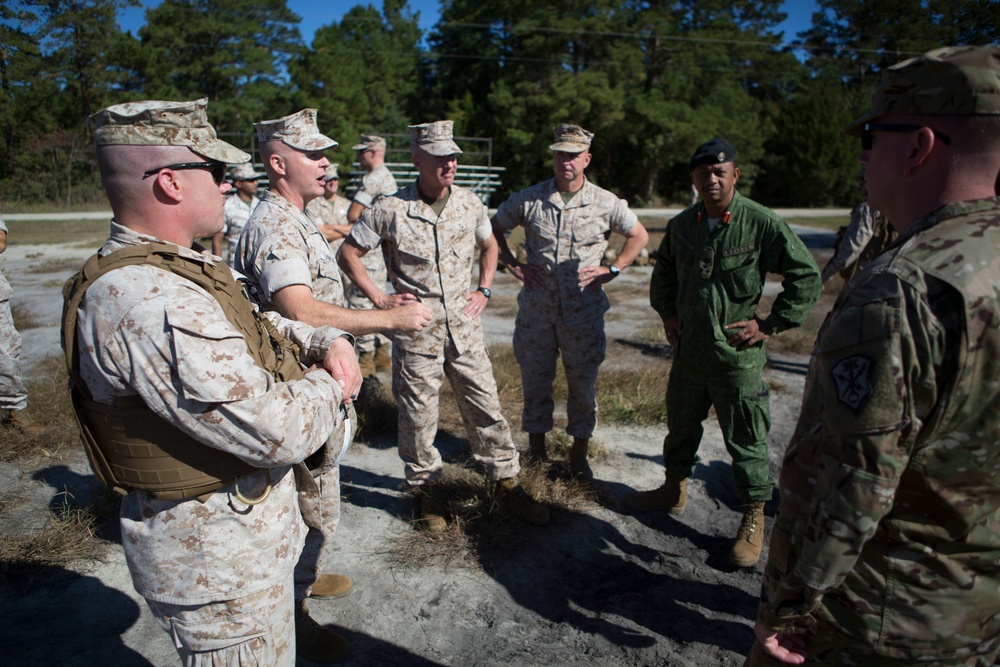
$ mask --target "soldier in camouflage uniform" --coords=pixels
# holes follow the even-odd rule
[[[213,238],[213,253],[222,256],[232,267],[235,262],[235,249],[243,228],[259,201],[256,195],[258,188],[258,181],[264,174],[254,171],[252,164],[247,163],[230,167],[229,175],[233,185],[233,191],[227,196],[224,210],[225,226],[223,230]],[[223,239],[225,243],[224,256],[222,245]]]
[[[518,296],[519,307],[513,342],[515,355],[520,366],[524,397],[522,427],[529,435],[529,455],[540,460],[547,460],[545,436],[553,427],[552,389],[558,356],[562,356],[568,388],[566,433],[574,438],[570,458],[570,471],[579,481],[590,482],[593,476],[587,461],[588,442],[597,423],[596,380],[605,352],[604,314],[610,307],[601,285],[613,279],[634,260],[648,241],[648,234],[624,200],[590,182],[583,173],[591,159],[590,147],[593,134],[574,124],[563,124],[554,129],[553,158],[554,178],[516,193],[501,205],[492,221],[502,261],[524,285]],[[519,264],[507,245],[505,233],[519,225],[525,227],[527,262]],[[613,230],[627,239],[615,262],[606,268],[600,265]]]
[[[340,250],[339,261],[350,278],[379,308],[388,298],[367,274],[361,261],[363,254],[382,245],[390,268],[389,277],[398,294],[417,297],[433,309],[432,323],[423,332],[396,334],[393,347],[393,391],[399,411],[398,424],[399,453],[404,462],[407,482],[418,490],[422,526],[433,532],[446,529],[443,510],[423,487],[441,478],[443,466],[440,454],[433,444],[437,429],[439,389],[447,376],[459,405],[473,454],[522,520],[541,525],[549,521],[548,509],[532,500],[515,480],[521,466],[508,423],[502,415],[480,320],[495,273],[498,249],[492,234],[486,208],[475,194],[453,184],[460,150],[452,137],[452,121],[440,121],[409,127],[413,161],[419,172],[418,181],[391,196],[379,198],[364,214]],[[480,250],[479,288],[469,291],[476,247]]]
[[[23,382],[19,361],[23,340],[14,325],[10,304],[12,293],[10,285],[5,276],[0,271],[0,424],[18,430],[27,435],[37,435],[43,431],[42,427],[23,418],[19,413],[27,407],[28,394]],[[8,231],[6,224],[0,218],[0,253],[6,252]]]
[[[746,665],[993,666],[1000,651],[1000,301],[1000,68],[1000,47],[941,48],[891,67],[873,96],[872,110],[845,130],[861,138],[870,205],[885,213],[901,236],[846,286],[820,332],[810,365],[800,419],[784,460],[779,483],[780,510],[772,535],[753,647]]]
[[[347,215],[350,203],[345,197],[338,196],[339,182],[339,165],[331,164],[326,170],[324,178],[324,194],[311,200],[306,206],[304,211],[315,223],[335,254],[343,241],[350,232],[350,226]]]
[[[366,173],[350,207],[348,217],[352,225],[359,220],[364,210],[371,207],[376,198],[393,194],[398,190],[394,176],[384,164],[386,145],[385,139],[376,135],[364,134],[359,143],[351,147],[357,154],[359,164]],[[362,372],[367,378],[375,375],[377,365],[381,366],[391,356],[391,340],[384,335],[374,334],[357,337],[357,347]],[[363,256],[362,261],[370,278],[380,289],[384,287],[388,279],[383,253],[368,253]],[[349,307],[357,309],[370,309],[375,306],[353,283],[348,290]]]
[[[850,280],[857,272],[869,263],[883,251],[895,237],[895,233],[885,216],[870,206],[867,201],[863,201],[852,210],[850,222],[838,236],[838,241],[833,255],[822,271],[821,276],[824,283],[835,275],[839,273],[845,282]],[[867,199],[867,189],[864,183],[865,169],[859,171],[858,177],[863,196]]]
[[[800,325],[821,291],[820,273],[811,254],[783,220],[772,211],[740,195],[736,188],[740,172],[735,165],[735,150],[728,140],[715,138],[697,148],[690,162],[690,174],[702,200],[671,220],[659,249],[650,287],[650,303],[663,320],[666,337],[675,350],[666,395],[668,433],[664,440],[665,484],[656,490],[626,494],[624,501],[627,507],[641,511],[659,509],[680,515],[686,503],[686,483],[699,460],[697,453],[703,433],[702,423],[714,406],[732,463],[738,494],[743,504],[743,517],[729,557],[739,567],[753,566],[760,558],[764,534],[763,505],[771,498],[773,487],[766,437],[770,426],[769,389],[761,374],[765,362],[764,341],[772,335]],[[782,288],[765,319],[756,314],[768,272],[782,275]]]
[[[302,210],[310,200],[322,196],[324,176],[329,163],[322,152],[338,144],[318,131],[315,109],[306,109],[283,118],[256,123],[260,152],[270,184],[246,225],[237,246],[236,269],[246,276],[254,296],[265,310],[275,310],[282,315],[315,326],[332,325],[356,335],[386,328],[419,331],[430,319],[430,310],[413,296],[399,297],[390,309],[379,311],[355,311],[344,308],[344,290],[340,272],[330,247],[316,225]],[[303,514],[310,528],[296,574],[296,598],[300,603],[299,652],[315,661],[320,649],[311,652],[302,640],[303,635],[319,635],[305,611],[304,598],[337,598],[349,593],[353,582],[344,574],[321,573],[321,566],[332,557],[333,537],[340,518],[341,504],[338,466],[334,466],[314,480],[307,480],[300,492]]]
[[[185,664],[240,664],[295,665],[292,574],[306,530],[299,512],[293,467],[321,447],[342,421],[340,406],[362,383],[349,336],[331,327],[317,329],[275,316],[267,318],[301,348],[303,362],[314,365],[298,380],[280,381],[257,360],[218,296],[180,275],[151,264],[119,267],[97,278],[84,293],[78,309],[67,308],[67,321],[77,318],[71,334],[64,331],[75,377],[91,405],[83,415],[101,405],[105,411],[150,411],[152,442],[172,431],[195,441],[189,446],[226,452],[257,470],[196,498],[172,499],[147,490],[134,490],[123,499],[120,513],[123,548],[135,588],[169,636]],[[108,107],[93,116],[98,165],[114,212],[109,239],[99,253],[107,261],[123,252],[154,243],[187,265],[213,271],[217,258],[193,243],[222,229],[226,162],[246,162],[250,156],[220,140],[207,120],[205,99],[194,102],[135,102]],[[249,310],[227,266],[223,270],[235,296]]]

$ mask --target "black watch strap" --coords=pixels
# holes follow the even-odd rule
[[[477,291],[481,292],[488,300],[491,296],[491,292],[490,288],[484,287],[479,287],[478,286]]]

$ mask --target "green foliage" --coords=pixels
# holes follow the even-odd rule
[[[282,0],[165,0],[146,11],[146,24],[136,37],[117,28],[117,13],[140,0],[6,0],[0,8],[0,205],[35,206],[42,200],[74,205],[101,200],[87,124],[87,116],[106,105],[136,99],[210,99],[210,119],[228,139],[249,150],[255,145],[252,121],[285,115],[303,107],[318,107],[322,129],[349,147],[360,133],[404,134],[408,124],[452,117],[458,136],[491,138],[493,163],[507,168],[495,205],[513,191],[551,176],[550,129],[562,122],[577,122],[596,134],[588,177],[638,205],[687,204],[692,196],[686,162],[698,143],[722,135],[737,145],[742,191],[768,204],[794,206],[850,205],[855,202],[856,143],[840,134],[840,128],[866,108],[871,88],[888,65],[942,44],[999,43],[1000,3],[993,0],[820,0],[812,24],[793,45],[781,46],[782,0],[442,0],[440,19],[425,40],[407,0],[359,4],[316,32],[312,45],[302,44],[297,17]],[[389,161],[407,161],[399,152]],[[809,55],[801,64],[793,53]],[[390,149],[406,145],[390,140]]]

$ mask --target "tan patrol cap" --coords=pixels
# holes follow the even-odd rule
[[[352,150],[357,151],[363,151],[371,148],[386,147],[386,140],[380,136],[369,134],[362,134],[359,143],[351,147]]]
[[[275,141],[280,141],[293,148],[304,151],[324,150],[338,146],[338,142],[322,134],[318,129],[316,109],[307,108],[293,114],[278,119],[261,121],[254,123],[260,143]]]
[[[411,150],[415,148],[421,148],[429,154],[435,156],[444,156],[463,153],[453,139],[453,120],[443,120],[424,124],[408,126]]]
[[[872,110],[845,128],[844,133],[859,137],[864,124],[882,115],[890,113],[926,115],[1000,115],[1000,46],[983,47],[948,47],[937,49],[887,68],[883,82],[873,92]]]
[[[188,102],[164,101],[153,100],[124,103],[110,106],[92,115],[95,145],[176,146],[186,146],[195,153],[210,160],[231,163],[241,163],[250,161],[250,155],[226,142],[220,140],[211,124],[207,120],[207,97]]]
[[[564,123],[554,128],[554,143],[548,147],[554,151],[569,153],[581,153],[589,150],[594,134],[584,129],[578,125]]]
[[[336,179],[339,180],[338,164],[332,164],[326,168],[324,178],[324,182]]]
[[[231,180],[235,181],[238,180],[256,180],[262,178],[266,174],[257,172],[253,169],[253,165],[249,162],[231,167],[230,168],[228,173]]]

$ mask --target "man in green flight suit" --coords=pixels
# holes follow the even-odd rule
[[[625,506],[637,511],[662,510],[679,515],[686,505],[686,483],[699,460],[697,453],[703,433],[702,423],[714,405],[730,456],[744,515],[729,558],[739,567],[750,567],[759,561],[764,537],[763,505],[771,498],[774,481],[769,469],[766,437],[770,426],[769,389],[761,374],[766,360],[763,344],[768,337],[800,325],[822,289],[819,270],[811,254],[783,220],[772,211],[740,195],[735,188],[741,172],[735,164],[736,151],[729,141],[716,137],[697,148],[689,164],[690,176],[702,200],[671,220],[661,244],[650,285],[650,302],[662,319],[667,339],[675,351],[666,394],[668,433],[664,441],[665,484],[653,490],[632,492],[624,497]],[[756,313],[768,272],[782,275],[782,290],[765,319]]]

